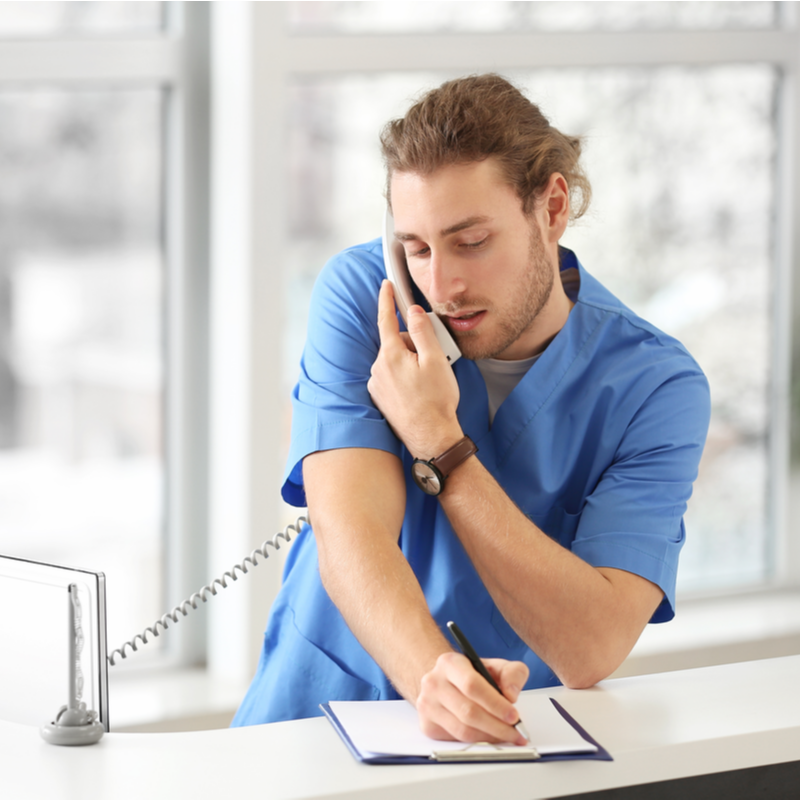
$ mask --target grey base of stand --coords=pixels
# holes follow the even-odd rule
[[[48,743],[56,745],[76,746],[93,744],[98,742],[104,733],[103,725],[97,721],[88,725],[71,727],[61,726],[55,723],[49,723],[41,728],[41,735]]]
[[[96,718],[95,711],[86,711],[85,704],[81,703],[79,708],[68,710],[66,706],[62,707],[57,715],[56,720],[43,726],[40,730],[42,738],[50,744],[66,746],[79,746],[97,743],[105,732],[104,727]]]

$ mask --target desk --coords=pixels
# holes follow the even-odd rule
[[[490,765],[370,766],[356,763],[326,720],[321,718],[239,729],[157,734],[107,734],[98,745],[78,749],[46,745],[35,728],[0,721],[0,793],[5,800],[100,800],[211,797],[269,800],[285,798],[318,798],[438,800],[451,797],[465,800],[501,797],[507,800],[558,797],[772,765],[780,783],[800,792],[800,655],[782,658],[606,681],[589,690],[574,691],[561,688],[535,691],[554,697],[611,752],[615,762],[570,762]],[[680,786],[680,797],[693,797],[692,787]],[[694,796],[720,796],[706,790],[694,789]],[[625,796],[647,797],[642,786]],[[758,796],[790,797],[787,791]],[[679,793],[675,786],[661,798]]]

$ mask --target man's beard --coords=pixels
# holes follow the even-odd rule
[[[440,316],[457,315],[462,308],[485,308],[495,317],[497,329],[492,337],[487,339],[485,333],[479,329],[464,332],[454,331],[449,327],[446,319],[442,320],[454,338],[464,358],[477,360],[497,357],[515,342],[530,326],[547,303],[551,295],[554,283],[553,269],[547,257],[538,228],[532,223],[530,238],[528,270],[523,275],[524,282],[515,293],[513,304],[509,309],[498,311],[488,300],[481,298],[464,298],[452,303],[438,305],[432,309]]]

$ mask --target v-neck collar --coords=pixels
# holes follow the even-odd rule
[[[592,302],[586,302],[600,285],[586,273],[573,252],[561,247],[561,270],[576,269],[580,278],[577,297],[571,297],[575,304],[562,328],[536,362],[499,407],[490,430],[486,387],[477,365],[472,361],[460,359],[454,366],[461,393],[458,415],[463,430],[480,448],[489,449],[497,466],[501,466],[511,454],[528,426],[532,423],[565,378],[605,315],[605,311]]]

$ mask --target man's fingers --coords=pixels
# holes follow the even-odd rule
[[[381,286],[378,299],[378,328],[382,347],[399,335],[399,325],[396,314],[396,309],[394,299],[393,287],[390,281],[384,280]]]
[[[421,726],[422,732],[430,738],[437,740],[467,742],[471,743],[492,741],[498,743],[508,740],[489,736],[486,732],[464,725],[447,708],[442,707],[438,709],[437,721],[433,721],[430,717],[424,717]]]
[[[467,658],[459,654],[453,653],[440,657],[444,661],[445,673],[456,691],[461,697],[461,704],[451,708],[459,722],[470,728],[476,728],[489,734],[492,741],[516,741],[520,739],[520,734],[512,728],[519,720],[519,712],[506,697],[500,694],[477,672]],[[513,678],[520,678],[519,670],[511,670],[508,674]],[[498,670],[501,659],[493,664]],[[520,665],[527,671],[525,664]]]
[[[512,703],[516,702],[521,691],[528,679],[530,669],[523,662],[500,659],[484,659],[485,664],[505,696]]]
[[[445,359],[444,355],[435,333],[433,325],[422,307],[416,305],[409,307],[407,326],[409,334],[422,365],[431,359]]]
[[[416,353],[416,347],[408,332],[402,331],[398,334],[408,350],[412,352]]]
[[[438,677],[430,673],[423,680],[426,684],[417,701],[423,732],[434,738],[444,738],[467,742],[489,741],[494,742],[512,742],[518,739],[519,735],[514,728],[490,712],[482,705],[463,693],[445,674],[439,673]],[[501,697],[487,684],[487,688],[502,702]],[[478,674],[474,673],[478,679],[486,683]]]

